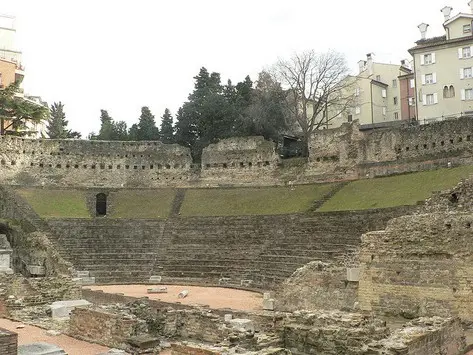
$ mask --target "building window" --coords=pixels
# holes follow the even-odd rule
[[[436,82],[436,73],[430,73],[428,74],[422,75],[422,84],[424,85],[435,84]]]
[[[396,97],[393,98],[394,105],[397,105],[398,103],[398,98]]]
[[[424,98],[424,105],[432,105],[437,103],[437,101],[436,94],[426,94]]]
[[[471,47],[466,47],[462,48],[462,58],[470,58],[471,56]]]
[[[449,88],[449,97],[451,98],[455,97],[455,90],[452,84]]]
[[[472,78],[472,74],[473,74],[471,66],[466,68],[462,68],[460,72],[460,75],[461,79],[470,78]]]
[[[386,89],[382,89],[382,97],[385,98],[387,97],[387,93]]]
[[[473,89],[463,89],[462,92],[462,100],[473,100]]]
[[[395,112],[394,115],[394,119],[397,120],[399,119],[399,115],[398,112]]]
[[[448,86],[444,86],[443,91],[443,98],[449,98],[449,90]]]
[[[430,54],[426,54],[423,56],[424,60],[424,64],[426,65],[431,64],[433,63],[432,58],[432,54],[428,53]]]
[[[393,88],[397,88],[397,81],[395,78],[392,82],[392,86]]]
[[[463,33],[471,33],[471,24],[465,24],[467,25],[463,25]]]
[[[359,96],[360,94],[360,88],[358,87],[356,88],[355,89],[355,96]]]
[[[353,117],[350,113],[348,116],[348,119],[347,119],[350,124],[353,120]]]
[[[387,109],[386,106],[383,106],[382,109],[382,113],[385,117],[387,113]]]
[[[415,80],[414,79],[410,79],[410,88],[414,88],[415,86]]]
[[[355,108],[355,114],[360,114],[361,112],[361,108],[362,107],[358,106],[356,107]]]
[[[414,106],[415,102],[413,97],[409,97],[408,100],[409,107],[410,106]]]
[[[380,75],[376,75],[376,81],[381,81],[381,76]]]

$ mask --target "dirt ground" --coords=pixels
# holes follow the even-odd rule
[[[44,342],[56,345],[62,348],[70,355],[94,355],[103,352],[107,352],[109,348],[95,344],[93,344],[78,340],[65,335],[51,336],[46,335],[46,330],[34,326],[28,325],[21,329],[17,329],[16,326],[22,323],[12,321],[5,319],[0,319],[0,327],[14,332],[18,334],[18,345],[33,343],[34,342]]]
[[[122,293],[127,296],[136,297],[149,297],[149,299],[160,300],[166,302],[180,303],[188,305],[207,305],[212,309],[230,308],[236,310],[262,310],[262,295],[255,292],[226,288],[187,286],[165,285],[111,285],[109,286],[90,286],[84,287],[93,290],[102,290],[107,293]],[[167,287],[168,293],[158,294],[147,294],[147,289],[153,287]],[[190,294],[185,298],[178,298],[178,294],[183,290],[188,290]]]

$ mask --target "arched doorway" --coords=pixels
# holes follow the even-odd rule
[[[107,198],[106,194],[102,193],[100,193],[96,195],[96,216],[105,216],[107,212]]]

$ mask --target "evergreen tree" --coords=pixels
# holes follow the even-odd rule
[[[77,138],[81,138],[81,134],[76,131],[72,131],[67,129],[68,122],[65,118],[64,106],[61,102],[55,103],[51,104],[49,117],[48,122],[47,133],[49,138],[54,139]]]
[[[67,133],[66,127],[68,123],[64,111],[64,105],[60,102],[54,102],[50,108],[50,113],[48,121],[47,133],[50,139],[62,139],[67,137]]]
[[[136,127],[136,140],[159,140],[159,130],[156,126],[155,119],[148,107],[144,106],[141,110],[141,115],[138,123]]]
[[[112,140],[113,134],[113,120],[110,116],[106,110],[101,109],[101,114],[100,118],[101,122],[101,127],[99,133],[95,138],[95,139],[100,140]]]
[[[27,135],[34,133],[26,130],[28,122],[39,123],[48,119],[49,111],[48,107],[36,104],[15,96],[15,95],[19,90],[19,83],[15,82],[0,91],[0,135],[6,134]]]
[[[174,136],[173,119],[169,109],[167,107],[162,117],[161,118],[160,139],[163,143],[173,143],[174,141]]]

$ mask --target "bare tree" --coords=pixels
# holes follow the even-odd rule
[[[308,156],[308,143],[313,132],[346,112],[353,105],[354,95],[354,79],[348,75],[349,71],[344,55],[332,50],[326,53],[317,53],[313,51],[307,51],[295,55],[287,60],[279,60],[273,68],[273,72],[279,82],[291,92],[288,96],[288,106],[293,118],[301,128],[304,142],[304,156]]]

